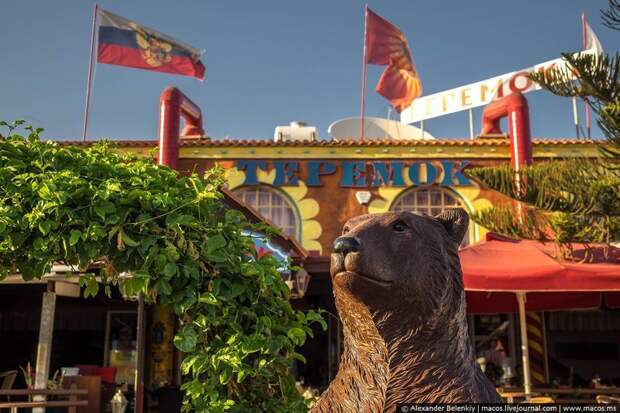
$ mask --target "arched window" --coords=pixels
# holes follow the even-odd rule
[[[297,215],[294,207],[287,198],[276,189],[265,185],[259,186],[245,187],[234,190],[234,193],[249,206],[257,210],[260,214],[268,219],[274,224],[282,229],[287,235],[299,238],[297,227]]]
[[[396,199],[391,206],[390,210],[395,212],[408,211],[421,214],[424,213],[434,216],[449,208],[460,207],[465,208],[464,204],[450,191],[446,189],[438,187],[430,187],[422,189],[412,189],[405,192]],[[470,242],[470,235],[464,237],[461,247],[467,246]],[[471,235],[471,224],[469,233]]]

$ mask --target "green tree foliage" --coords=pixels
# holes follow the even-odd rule
[[[591,54],[585,55],[563,53],[562,56],[569,66],[560,69],[556,68],[543,72],[533,73],[529,76],[544,88],[557,95],[568,97],[579,97],[589,104],[592,109],[598,116],[597,122],[607,139],[607,145],[601,145],[602,153],[608,157],[620,159],[620,57],[617,53],[613,56]],[[577,77],[572,73],[577,73]]]
[[[280,277],[276,260],[268,254],[258,258],[251,239],[241,232],[245,229],[271,231],[268,227],[250,225],[238,211],[223,209],[219,188],[223,181],[221,170],[210,170],[202,180],[195,175],[181,177],[169,168],[153,164],[151,160],[132,158],[115,153],[107,142],[85,149],[73,148],[39,140],[40,129],[27,128],[28,137],[17,134],[21,121],[11,124],[1,123],[9,129],[8,136],[0,137],[0,279],[13,272],[19,272],[25,280],[40,278],[51,269],[52,263],[61,262],[84,271],[96,263],[102,268],[100,272],[84,277],[85,295],[97,294],[100,283],[109,294],[111,285],[117,285],[128,295],[144,294],[148,301],[171,306],[179,317],[180,328],[173,342],[185,355],[181,370],[186,374],[184,407],[187,411],[208,412],[303,412],[308,408],[296,389],[290,369],[293,360],[304,358],[294,350],[311,334],[310,323],[324,321],[318,313],[294,311],[289,302],[289,290]]]
[[[514,172],[509,165],[473,169],[468,172],[471,176],[512,199],[519,199],[528,205],[524,213],[519,213],[511,202],[480,211],[474,215],[474,219],[492,231],[516,238],[551,240],[561,243],[567,243],[573,241],[607,243],[620,239],[620,179],[616,171],[607,168],[604,164],[581,159],[561,161],[544,162],[525,168],[521,171],[522,189],[519,194],[515,185]]]
[[[518,192],[515,187],[515,172],[507,166],[476,168],[467,172],[484,185],[500,192],[510,198],[524,202],[528,207],[525,214],[514,207],[515,203],[508,202],[474,214],[473,219],[491,230],[513,237],[555,241],[559,243],[567,243],[571,241],[612,243],[620,240],[620,155],[620,56],[588,55],[564,53],[563,57],[568,66],[530,74],[531,78],[549,91],[559,96],[578,97],[587,102],[598,117],[597,121],[606,138],[599,146],[602,156],[598,159],[578,159],[543,162],[525,168],[521,174],[524,191]],[[620,30],[620,1],[610,0],[609,9],[603,12],[604,24],[613,29]]]

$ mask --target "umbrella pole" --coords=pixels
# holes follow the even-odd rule
[[[521,339],[522,360],[523,370],[523,377],[524,391],[526,395],[526,399],[529,400],[531,392],[531,376],[529,360],[529,353],[527,333],[527,329],[525,309],[526,295],[524,291],[519,291],[515,293],[518,302],[519,314],[520,335]]]

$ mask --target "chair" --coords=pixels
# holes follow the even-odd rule
[[[556,401],[552,398],[547,396],[540,396],[536,397],[533,397],[529,399],[529,403],[532,404],[544,404],[553,403]]]
[[[16,370],[12,370],[1,373],[0,374],[0,380],[2,380],[0,385],[0,389],[4,390],[8,390],[12,388],[18,373],[18,371]]]
[[[14,383],[17,376],[18,372],[17,370],[12,370],[1,373],[0,374],[0,378],[1,382],[0,386],[0,390],[8,390],[12,389]],[[10,402],[10,397],[6,395],[6,400]],[[0,409],[0,411],[2,410],[4,409]]]

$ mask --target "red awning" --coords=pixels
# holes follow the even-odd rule
[[[469,313],[515,312],[518,310],[515,292],[522,291],[527,293],[526,309],[536,311],[599,308],[605,300],[605,306],[616,308],[620,307],[620,249],[598,245],[572,244],[572,258],[565,260],[560,258],[560,252],[556,244],[525,240],[516,241],[493,234],[489,234],[486,241],[461,249],[460,254]]]

